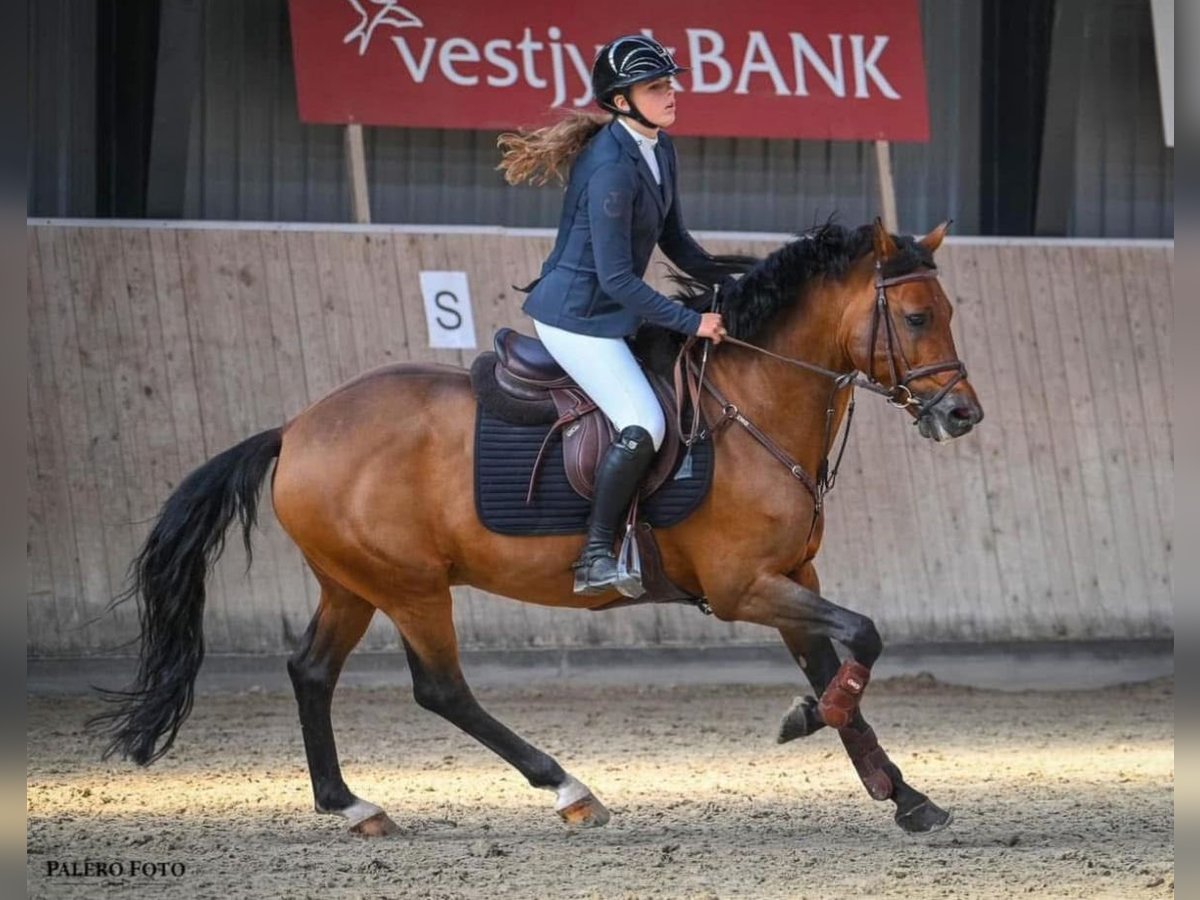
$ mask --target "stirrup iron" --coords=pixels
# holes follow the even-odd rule
[[[637,538],[637,510],[638,504],[636,496],[631,506],[621,546],[617,556],[617,578],[615,585],[618,591],[624,596],[635,600],[647,592],[642,582],[642,571],[640,550]]]

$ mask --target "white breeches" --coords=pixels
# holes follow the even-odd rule
[[[556,362],[575,380],[612,422],[618,432],[629,426],[638,425],[650,433],[655,451],[661,447],[666,431],[666,424],[661,407],[648,381],[624,339],[592,336],[563,330],[534,320],[534,326],[538,336]]]

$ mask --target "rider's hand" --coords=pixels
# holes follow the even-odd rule
[[[697,337],[710,339],[715,344],[719,344],[727,333],[723,323],[722,315],[718,313],[703,313],[701,323],[696,335]]]

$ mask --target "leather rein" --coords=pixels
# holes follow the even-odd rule
[[[733,422],[741,426],[776,459],[807,489],[814,501],[813,521],[809,534],[810,538],[823,507],[824,497],[835,485],[849,435],[855,406],[853,393],[850,399],[840,445],[831,466],[830,457],[835,439],[834,424],[837,396],[845,389],[861,388],[884,397],[890,405],[900,409],[915,408],[917,422],[929,413],[966,375],[965,365],[958,358],[913,368],[899,346],[887,299],[887,288],[920,281],[937,280],[937,271],[931,269],[885,278],[877,260],[875,270],[876,299],[873,307],[869,341],[870,367],[867,373],[831,370],[807,361],[781,355],[727,335],[723,340],[777,360],[821,375],[831,380],[832,385],[827,405],[822,446],[822,461],[815,476],[811,475],[789,454],[751,421],[704,376],[708,344],[699,367],[690,353],[698,339],[690,336],[679,351],[674,370],[676,398],[676,427],[685,446],[715,435]],[[910,385],[914,380],[948,371],[956,373],[929,400],[923,400],[913,394]],[[712,426],[700,428],[700,397],[705,390],[721,405],[722,415]],[[881,337],[886,351],[890,387],[875,377],[875,350]],[[682,428],[683,390],[686,386],[692,406],[692,424],[687,434]],[[905,374],[900,376],[902,362]]]

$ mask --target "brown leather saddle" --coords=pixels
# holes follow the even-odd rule
[[[532,469],[525,500],[528,504],[537,485],[540,466],[555,434],[561,432],[564,470],[572,490],[587,501],[592,498],[595,470],[616,432],[606,416],[557,363],[539,340],[502,327],[494,337],[494,353],[481,353],[472,367],[471,378],[479,402],[509,422],[528,425],[550,425]],[[636,553],[646,593],[639,598],[620,598],[596,609],[650,602],[682,602],[710,613],[706,601],[675,585],[666,574],[651,524],[638,518],[638,502],[633,503],[629,516],[635,540],[627,543],[622,553]],[[680,418],[674,387],[655,371],[645,371],[669,424],[663,443],[639,493],[639,498],[649,498],[674,476],[687,452],[676,425]]]
[[[493,373],[497,387],[512,399],[524,404],[541,404],[548,415],[548,406],[552,404],[555,416],[542,448],[544,453],[554,434],[561,429],[565,470],[571,487],[586,500],[592,498],[595,471],[602,456],[615,437],[615,429],[602,411],[555,361],[540,341],[509,328],[502,328],[495,334],[494,345],[496,357]],[[670,427],[638,494],[642,498],[650,496],[663,485],[675,470],[685,448],[679,434]],[[676,413],[674,388],[654,372],[646,372],[647,376],[669,423],[675,422]],[[529,496],[532,496],[541,462],[540,453],[529,486]]]

